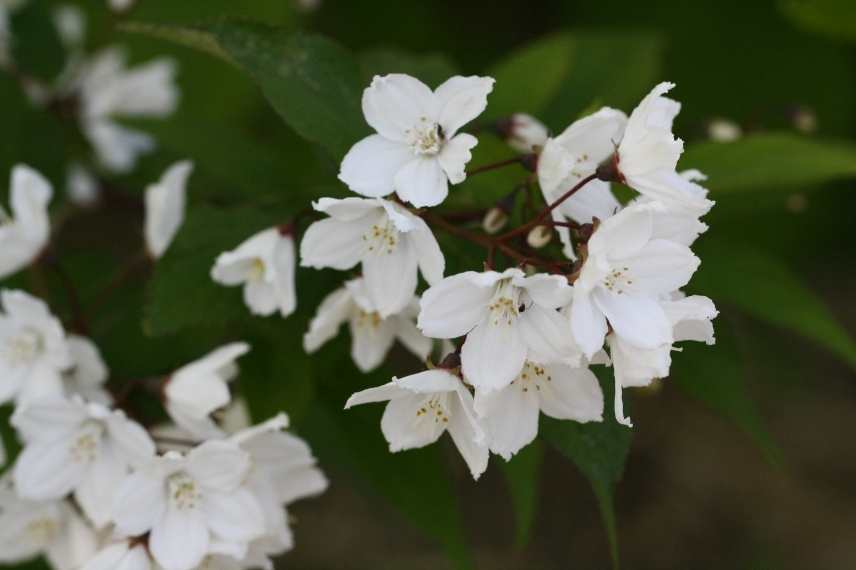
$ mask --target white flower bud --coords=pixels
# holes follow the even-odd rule
[[[549,135],[547,127],[535,118],[527,114],[518,113],[511,116],[506,131],[506,140],[511,147],[521,153],[530,153],[534,151],[536,147],[543,147],[547,140]]]
[[[533,228],[527,235],[527,242],[529,246],[535,249],[539,249],[546,246],[552,240],[553,232],[549,226],[540,225]]]
[[[69,200],[77,206],[84,208],[90,207],[97,203],[100,196],[100,191],[98,183],[90,171],[77,162],[73,162],[68,167],[66,183],[66,189]]]
[[[743,134],[740,126],[733,121],[722,118],[717,118],[710,121],[707,128],[707,134],[712,141],[719,142],[732,142],[738,140]]]
[[[501,207],[493,207],[487,211],[482,222],[482,227],[485,232],[489,234],[496,234],[508,223],[509,218],[506,212]]]
[[[812,109],[805,107],[800,107],[795,110],[792,119],[795,128],[800,132],[804,134],[809,134],[814,133],[817,129],[817,117]]]

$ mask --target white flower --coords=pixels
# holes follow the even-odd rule
[[[78,206],[84,208],[90,207],[97,203],[100,196],[100,189],[97,181],[91,172],[78,162],[73,162],[68,166],[66,185],[66,190],[69,201]]]
[[[615,397],[614,404],[616,420],[624,425],[631,426],[629,418],[625,417],[623,410],[622,388],[644,386],[649,385],[653,379],[668,377],[671,361],[672,343],[653,348],[638,348],[614,333],[607,336],[615,379]],[[713,345],[715,341],[712,320],[719,314],[713,303],[708,297],[698,296],[683,297],[681,293],[675,293],[671,299],[660,301],[660,305],[667,316],[672,329],[675,342],[691,340]]]
[[[394,378],[390,383],[353,394],[346,403],[345,409],[361,404],[388,401],[381,422],[381,429],[392,452],[423,447],[435,442],[447,429],[456,446],[466,462],[474,479],[478,479],[487,467],[489,453],[486,436],[473,407],[473,398],[459,377],[446,370],[434,369],[401,378]]]
[[[347,198],[342,200],[323,198],[313,205],[316,210],[327,213],[330,218],[311,224],[305,233],[301,245],[301,265],[318,268],[329,267],[346,271],[361,262],[367,293],[375,310],[384,318],[400,311],[411,301],[417,287],[417,267],[429,284],[436,284],[443,276],[445,261],[436,239],[424,221],[399,205],[389,201],[378,199]]]
[[[226,345],[191,363],[174,372],[166,383],[164,390],[166,410],[176,424],[194,436],[202,438],[221,437],[224,433],[209,416],[215,411],[228,405],[231,399],[228,383],[239,373],[235,360],[250,350],[249,344],[237,342]]]
[[[17,564],[44,554],[54,570],[77,570],[97,551],[97,539],[95,531],[66,501],[35,502],[21,498],[16,492],[10,477],[4,477],[0,482],[0,564]]]
[[[574,368],[562,363],[542,364],[526,361],[522,371],[512,383],[501,389],[488,392],[476,389],[475,410],[479,415],[487,432],[491,451],[508,460],[521,449],[533,441],[537,435],[540,411],[553,418],[583,422],[602,421],[603,395],[596,377],[588,368]]]
[[[54,8],[52,14],[52,18],[58,34],[65,47],[69,48],[73,48],[80,45],[84,40],[86,33],[86,20],[82,11],[79,7],[72,5],[61,5]]]
[[[545,201],[549,204],[554,202],[583,179],[593,174],[601,162],[613,155],[617,143],[621,139],[627,120],[626,115],[620,111],[609,108],[603,108],[595,113],[574,122],[559,135],[547,141],[538,159],[537,170],[540,185]],[[591,223],[594,218],[603,220],[612,215],[622,206],[611,192],[609,183],[596,179],[590,181],[573,195],[552,211],[553,221],[562,222],[567,218],[581,224]],[[576,259],[568,227],[556,227],[564,247],[565,256]]]
[[[72,366],[64,375],[64,382],[67,392],[73,395],[80,395],[84,400],[110,406],[113,399],[109,392],[103,387],[108,378],[109,372],[97,347],[90,339],[76,335],[68,335],[67,342],[72,361]]]
[[[537,361],[564,361],[576,364],[580,355],[573,343],[563,319],[556,309],[568,304],[573,291],[564,276],[548,275],[525,276],[521,270],[512,268],[500,273],[493,271],[480,273],[471,271],[448,277],[425,292],[422,297],[418,326],[426,336],[437,338],[454,338],[467,335],[461,353],[463,375],[470,384],[482,390],[495,390],[507,386],[519,375],[527,358]]]
[[[364,372],[371,371],[380,365],[394,342],[397,338],[411,353],[424,360],[431,351],[431,341],[420,333],[414,322],[418,309],[417,298],[412,298],[412,302],[400,313],[383,318],[369,299],[365,279],[355,279],[330,294],[323,300],[310,324],[309,330],[304,336],[304,349],[309,353],[313,353],[335,336],[343,323],[348,322],[351,335],[351,355],[358,368]]]
[[[574,295],[570,321],[573,337],[589,359],[602,348],[607,329],[607,321],[617,335],[637,348],[655,348],[673,342],[672,327],[658,300],[660,296],[670,294],[686,284],[699,265],[699,260],[686,245],[660,238],[655,231],[654,212],[663,207],[655,203],[644,203],[630,206],[603,222],[588,241],[588,256],[574,285]]]
[[[62,325],[51,313],[44,302],[22,291],[3,290],[0,294],[0,298],[5,313],[0,313],[0,404],[14,399],[19,406],[43,396],[62,395],[62,372],[73,364]]]
[[[680,110],[680,103],[663,96],[675,85],[665,82],[656,86],[632,112],[617,151],[617,166],[621,177],[626,184],[643,195],[673,207],[699,215],[707,212],[713,204],[706,196],[706,190],[697,184],[681,176],[676,170],[678,160],[683,151],[683,141],[675,138],[672,132],[673,120]]]
[[[13,168],[11,176],[10,201],[12,217],[10,217],[0,205],[0,280],[18,271],[33,262],[47,245],[50,235],[50,222],[48,214],[48,205],[52,196],[52,189],[50,183],[36,171],[25,165],[18,165]]]
[[[80,96],[82,130],[94,147],[99,160],[105,167],[117,172],[128,172],[133,168],[139,155],[154,150],[154,140],[149,135],[120,126],[114,119],[118,118],[149,117],[160,118],[171,114],[177,106],[179,92],[174,83],[175,65],[170,59],[159,59],[132,69],[125,69],[126,59],[124,54],[116,48],[110,48],[93,57],[84,67],[75,84]]]
[[[155,259],[160,258],[167,250],[184,221],[186,204],[186,189],[187,181],[193,169],[193,163],[189,161],[182,161],[174,164],[166,170],[159,182],[151,185],[145,190],[145,238],[148,251]]]
[[[460,184],[466,179],[465,167],[471,158],[471,150],[478,142],[474,136],[465,133],[456,134],[460,128],[478,116],[487,107],[487,96],[493,89],[494,79],[486,77],[452,77],[433,92],[419,80],[404,74],[391,74],[384,76],[376,76],[363,94],[362,107],[367,122],[378,134],[370,135],[352,147],[342,162],[339,178],[353,191],[368,197],[385,196],[395,191],[401,199],[419,207],[438,205],[447,197],[449,184]]]
[[[548,140],[549,132],[546,126],[538,120],[530,115],[523,113],[515,113],[499,126],[505,138],[507,143],[515,150],[522,153],[531,153],[544,146]]]
[[[250,469],[250,455],[229,441],[208,441],[193,449],[185,456],[175,452],[169,452],[128,476],[116,491],[113,513],[117,530],[128,536],[138,536],[150,531],[149,549],[156,561],[167,570],[190,570],[200,564],[215,543],[246,544],[265,533],[264,513],[255,496],[242,485]]]
[[[279,228],[274,227],[263,231],[247,239],[234,250],[219,255],[211,272],[212,279],[221,284],[231,286],[243,284],[244,302],[254,314],[268,316],[278,310],[283,317],[289,316],[296,309],[295,260],[295,250],[294,241],[291,235],[282,233]]]
[[[12,423],[22,436],[25,446],[15,465],[14,476],[17,491],[24,498],[39,501],[59,499],[72,492],[79,505],[98,529],[109,523],[112,497],[115,488],[132,467],[144,464],[152,458],[156,448],[145,430],[138,424],[126,418],[123,412],[109,410],[100,404],[84,403],[79,397],[71,400],[59,399],[42,399],[18,409],[12,419]]]
[[[84,565],[79,570],[156,570],[155,565],[147,551],[145,545],[140,543],[133,544],[126,540],[107,545],[103,548]]]

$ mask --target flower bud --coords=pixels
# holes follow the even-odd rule
[[[530,153],[542,147],[547,141],[549,134],[548,130],[545,125],[530,115],[522,113],[517,113],[497,123],[497,129],[505,139],[508,144],[515,150],[522,153]]]
[[[533,228],[527,235],[527,244],[534,249],[539,249],[549,244],[553,236],[553,232],[551,227],[544,225],[540,225]]]
[[[798,106],[792,113],[791,119],[796,130],[804,134],[809,134],[814,133],[817,129],[817,117],[813,109],[803,106]]]
[[[710,121],[707,126],[707,134],[710,140],[717,142],[732,142],[738,140],[743,134],[740,126],[735,122],[728,119],[720,118],[715,118]]]
[[[500,206],[494,206],[486,212],[482,222],[482,227],[485,232],[489,234],[496,234],[509,222],[509,216]]]

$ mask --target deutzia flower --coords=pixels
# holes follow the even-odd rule
[[[111,405],[113,399],[109,392],[103,387],[108,378],[109,372],[97,347],[90,339],[76,335],[68,335],[67,342],[72,361],[72,367],[64,374],[64,383],[68,393],[80,395],[84,400],[101,404],[107,406]]]
[[[519,375],[527,358],[538,361],[565,361],[576,364],[580,356],[573,344],[563,319],[556,309],[567,304],[573,292],[564,276],[538,274],[528,278],[520,269],[512,268],[502,272],[488,271],[481,273],[471,271],[448,277],[425,292],[421,300],[418,326],[426,336],[434,338],[455,338],[467,335],[461,353],[463,375],[471,385],[483,390],[495,390],[507,386]]]
[[[76,398],[71,400],[58,399],[40,400],[18,409],[11,420],[26,444],[15,465],[14,476],[17,491],[24,498],[38,501],[60,499],[72,491],[77,502],[96,527],[100,528],[109,523],[112,497],[115,488],[132,467],[144,464],[154,456],[155,446],[148,434],[140,425],[126,418],[123,412],[109,410],[103,406]]]
[[[243,284],[244,302],[254,314],[268,316],[278,310],[283,317],[289,316],[296,308],[295,262],[295,250],[294,241],[291,235],[283,232],[278,228],[269,228],[247,239],[234,250],[219,255],[211,272],[211,276],[214,281],[221,284],[231,286]]]
[[[417,267],[429,284],[436,284],[443,276],[445,261],[435,237],[425,222],[399,205],[386,200],[374,199],[348,198],[341,200],[323,198],[312,206],[317,210],[328,214],[330,218],[313,223],[305,232],[301,245],[301,265],[318,268],[329,267],[346,271],[361,262],[366,291],[374,308],[384,318],[402,310],[412,299],[417,287]]]
[[[11,218],[0,205],[0,280],[18,271],[33,262],[47,245],[50,235],[50,222],[48,214],[48,205],[52,196],[52,187],[46,179],[30,167],[23,165],[17,165],[12,169],[10,194]]]
[[[3,290],[0,295],[4,312],[0,314],[0,404],[14,399],[19,406],[40,397],[63,394],[62,373],[73,364],[62,325],[51,313],[44,302],[22,291]]]
[[[159,59],[132,69],[125,69],[126,59],[121,50],[113,48],[102,51],[86,64],[75,84],[80,96],[82,130],[94,147],[100,162],[108,169],[118,172],[128,172],[133,168],[139,155],[154,150],[154,140],[148,135],[119,125],[114,119],[119,118],[147,117],[160,118],[170,114],[176,109],[179,93],[174,81],[175,65],[170,59]]]
[[[370,197],[381,197],[396,192],[399,197],[417,207],[434,206],[442,203],[448,193],[448,184],[460,184],[466,179],[465,167],[471,158],[471,150],[479,142],[473,135],[456,132],[484,111],[487,105],[487,96],[493,89],[494,79],[487,77],[452,77],[433,91],[417,79],[402,73],[375,77],[363,94],[362,109],[367,122],[378,133],[367,137],[352,147],[342,162],[339,177],[353,192]]]
[[[358,368],[364,372],[371,371],[380,365],[396,338],[411,352],[422,360],[426,359],[431,350],[431,341],[420,333],[414,322],[418,309],[417,298],[412,298],[412,302],[400,313],[383,318],[369,299],[365,279],[354,279],[330,294],[323,300],[310,324],[309,330],[304,336],[304,349],[309,353],[313,353],[335,336],[343,323],[348,322],[351,335],[351,355]]]
[[[149,531],[149,549],[155,560],[167,570],[191,570],[200,564],[216,543],[246,544],[265,533],[264,513],[255,496],[242,485],[251,468],[250,457],[234,443],[226,441],[207,441],[185,455],[169,452],[129,475],[118,487],[113,505],[114,522],[118,531],[128,536],[139,536]]]
[[[671,361],[672,343],[653,348],[639,348],[613,333],[607,336],[615,379],[615,397],[614,404],[616,420],[624,425],[633,426],[628,417],[624,417],[623,409],[622,388],[630,387],[647,386],[656,378],[668,377]],[[712,321],[718,314],[713,302],[707,297],[697,295],[686,297],[678,293],[668,300],[660,301],[660,305],[665,313],[672,327],[674,341],[695,341],[713,345],[715,341]]]
[[[21,498],[16,492],[10,477],[4,477],[0,482],[0,564],[18,564],[44,554],[54,570],[77,570],[97,551],[97,536],[89,524],[65,501],[36,502]]]
[[[547,141],[537,163],[537,171],[539,182],[545,201],[549,204],[554,202],[584,178],[592,175],[600,164],[614,153],[616,141],[620,140],[627,121],[626,115],[619,110],[604,108],[595,113],[578,120],[565,129],[560,135]],[[581,224],[591,223],[595,217],[601,221],[615,213],[621,206],[612,193],[608,182],[595,179],[590,181],[552,211],[553,221],[564,222],[566,218]],[[564,254],[572,259],[576,259],[568,227],[555,227],[564,246]]]
[[[664,203],[672,207],[698,215],[706,213],[714,203],[706,198],[706,190],[697,184],[681,176],[676,170],[678,160],[683,151],[683,141],[674,137],[672,130],[673,120],[680,110],[680,103],[663,96],[675,86],[671,83],[663,82],[656,86],[631,113],[615,156],[619,179],[643,195]]]
[[[191,363],[174,372],[165,385],[164,390],[166,410],[174,422],[193,436],[201,438],[221,437],[224,433],[209,416],[215,411],[226,406],[231,400],[228,384],[239,372],[235,360],[250,351],[250,345],[238,342],[226,345]]]
[[[423,447],[437,441],[442,434],[447,431],[467,464],[474,479],[478,479],[487,467],[489,453],[486,436],[473,407],[473,398],[459,377],[447,370],[437,368],[412,375],[400,379],[394,378],[390,383],[353,394],[346,403],[345,409],[361,404],[388,401],[381,422],[381,429],[392,452]]]
[[[151,256],[156,259],[160,258],[167,250],[184,221],[185,216],[186,192],[187,181],[193,169],[193,163],[189,161],[181,161],[170,166],[163,175],[159,182],[151,185],[145,190],[145,224],[144,231],[147,249]]]
[[[609,324],[617,335],[638,348],[655,348],[673,342],[672,327],[666,314],[658,301],[660,296],[670,294],[687,284],[700,262],[687,246],[657,236],[654,225],[655,212],[663,207],[655,203],[642,203],[629,206],[600,225],[588,241],[587,256],[574,287],[573,305],[570,314],[571,330],[576,341],[589,359],[602,348]]]
[[[535,439],[538,431],[539,413],[558,419],[573,420],[580,422],[602,421],[603,395],[596,377],[588,368],[573,368],[566,364],[543,364],[527,361],[517,378],[504,388],[488,392],[476,390],[475,409],[481,418],[490,442],[490,450],[508,460],[516,453]]]

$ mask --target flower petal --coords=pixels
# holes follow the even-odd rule
[[[513,381],[521,371],[526,358],[527,348],[516,323],[494,322],[489,315],[481,321],[467,336],[461,351],[462,369],[466,380],[475,387],[485,390],[493,390],[505,387]]]
[[[493,293],[492,283],[483,286],[477,279],[479,274],[475,272],[465,272],[444,279],[424,292],[420,302],[420,310],[417,325],[426,336],[433,338],[455,338],[467,334],[484,316]]]
[[[367,216],[351,221],[342,221],[331,218],[315,222],[309,226],[304,234],[300,247],[301,266],[305,267],[322,268],[328,267],[340,270],[346,270],[352,268],[361,260],[367,249],[367,243],[364,237],[378,220],[380,215],[380,211],[376,216]]]
[[[448,194],[448,179],[437,157],[426,156],[414,158],[403,166],[397,173],[394,181],[396,192],[401,199],[410,203],[416,208],[435,206],[443,202]]]
[[[412,301],[417,285],[417,257],[410,241],[399,234],[396,242],[388,247],[384,244],[366,254],[363,259],[363,277],[368,295],[375,310],[384,318],[399,312]]]
[[[86,472],[88,465],[86,461],[72,457],[70,451],[78,435],[78,431],[50,442],[40,442],[27,445],[18,458],[13,471],[17,493],[23,498],[39,501],[62,498],[74,489],[80,482]]]
[[[537,391],[527,382],[519,380],[501,389],[488,392],[476,390],[476,409],[481,416],[489,438],[491,451],[501,456],[507,461],[516,453],[535,439],[538,431],[539,403]]]
[[[210,538],[204,515],[200,509],[196,508],[180,509],[171,505],[152,530],[149,540],[149,548],[156,561],[167,570],[190,570],[197,567],[203,560],[208,550]]]
[[[187,456],[187,472],[205,489],[209,489],[216,492],[231,492],[239,486],[251,467],[251,461],[249,455],[233,442],[210,440],[191,450]]]
[[[593,299],[597,307],[605,315],[615,332],[627,342],[639,348],[653,349],[672,342],[672,326],[660,304],[652,298],[625,294],[617,294],[598,289],[594,292]]]
[[[435,121],[439,111],[437,98],[427,86],[417,79],[405,74],[390,74],[382,76],[375,76],[370,86],[362,94],[362,109],[368,124],[384,137],[393,141],[407,141],[407,131],[424,120]]]
[[[441,421],[437,421],[431,412],[419,414],[420,410],[426,402],[426,396],[413,394],[393,399],[386,405],[381,422],[381,429],[392,453],[409,449],[420,448],[435,442],[446,429],[447,424]]]
[[[377,314],[363,314],[351,319],[349,323],[352,341],[351,348],[351,355],[358,368],[363,372],[367,372],[376,368],[382,363],[394,341],[394,330],[391,322],[383,320],[375,321]]]
[[[465,410],[465,402],[458,398],[450,398],[450,419],[447,429],[455,445],[464,459],[474,480],[478,479],[487,468],[489,457],[489,448],[484,440],[483,427],[473,418],[474,414]],[[472,408],[472,396],[466,392],[469,397],[469,407]]]
[[[451,184],[458,184],[462,182],[466,179],[466,173],[465,168],[472,158],[471,150],[477,145],[478,141],[475,136],[465,133],[461,133],[445,143],[438,157],[439,163]]]
[[[386,196],[394,191],[394,179],[397,172],[408,162],[413,159],[413,153],[408,145],[397,140],[392,140],[376,134],[367,137],[356,143],[348,152],[342,161],[338,178],[352,191],[364,196],[373,197]]]
[[[420,270],[425,281],[430,285],[436,285],[443,277],[445,266],[445,258],[435,237],[428,225],[420,218],[416,218],[414,221],[416,228],[401,237],[410,241],[417,257]]]
[[[520,316],[518,323],[522,337],[528,348],[528,359],[539,362],[557,362],[578,363],[581,356],[580,350],[576,346],[566,319],[555,310],[543,308],[537,305],[533,305]]]
[[[249,542],[261,536],[265,531],[265,518],[261,507],[255,497],[245,487],[226,493],[212,493],[203,503],[202,507],[207,525],[220,539],[238,542]]]
[[[304,350],[309,353],[314,352],[337,334],[339,328],[347,319],[353,307],[353,302],[350,292],[344,287],[334,291],[325,297],[310,324],[309,331],[304,335],[303,342]]]
[[[589,359],[602,348],[607,331],[607,322],[603,312],[593,303],[590,293],[577,290],[570,311],[570,324],[573,337],[577,344]]]
[[[440,105],[439,123],[442,127],[447,137],[453,137],[459,128],[473,120],[487,108],[487,96],[493,89],[495,80],[490,77],[469,76],[469,77],[456,76],[449,79],[438,87],[435,92]]]
[[[110,522],[112,513],[112,501],[116,489],[123,480],[127,473],[127,464],[108,443],[103,443],[98,455],[86,471],[75,491],[75,497],[85,514],[92,522],[96,528],[102,528]]]
[[[164,479],[146,471],[137,471],[128,476],[117,488],[113,501],[112,514],[117,530],[128,536],[137,536],[149,531],[162,516],[166,508],[166,488]]]
[[[537,392],[541,411],[548,416],[558,419],[574,420],[579,422],[602,421],[604,398],[601,388],[596,376],[587,368],[573,368],[565,364],[549,364],[545,366],[549,381],[540,383],[540,390]]]
[[[674,242],[658,239],[649,242],[631,257],[615,260],[616,265],[627,267],[632,278],[633,284],[627,287],[629,291],[637,292],[648,295],[661,295],[668,294],[686,285],[700,264],[700,261],[687,246]]]

